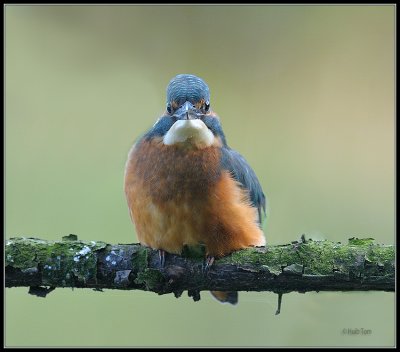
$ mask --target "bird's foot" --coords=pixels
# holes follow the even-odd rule
[[[213,264],[215,260],[215,257],[213,256],[206,256],[205,262],[203,266],[203,273],[206,274],[207,274],[210,268]]]
[[[165,264],[165,260],[166,252],[164,250],[160,249],[159,248],[158,252],[160,268],[164,268]]]

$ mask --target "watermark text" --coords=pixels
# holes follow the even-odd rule
[[[359,335],[363,336],[366,335],[370,335],[372,334],[372,330],[371,329],[361,328],[343,328],[342,331],[342,335]]]

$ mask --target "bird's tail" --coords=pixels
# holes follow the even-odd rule
[[[237,304],[238,302],[238,292],[236,291],[210,291],[210,292],[214,298],[215,298],[222,303],[229,303],[233,305]]]

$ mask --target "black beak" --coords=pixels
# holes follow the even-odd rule
[[[173,115],[177,120],[185,120],[196,119],[200,117],[194,105],[188,101],[187,101],[180,107],[179,107]]]

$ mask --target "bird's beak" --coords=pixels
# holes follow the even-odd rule
[[[173,116],[178,120],[186,120],[197,119],[200,117],[194,105],[188,101],[186,101],[174,114]]]

